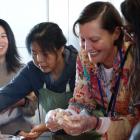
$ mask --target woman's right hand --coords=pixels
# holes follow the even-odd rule
[[[55,132],[61,129],[62,129],[61,124],[63,123],[64,117],[65,116],[69,116],[72,114],[67,110],[66,110],[58,108],[59,109],[52,110],[47,113],[45,121],[46,123],[47,129],[48,127],[50,131]]]
[[[45,120],[46,125],[49,130],[53,132],[55,132],[61,129],[60,124],[58,122],[57,117],[56,119],[57,113],[62,109],[56,109],[54,110],[50,110],[47,114]]]

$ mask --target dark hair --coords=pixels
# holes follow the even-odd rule
[[[135,40],[135,46],[133,48],[133,53],[134,61],[133,65],[134,63],[132,74],[130,81],[130,87],[132,90],[134,94],[134,97],[137,101],[137,98],[140,98],[138,94],[140,91],[139,81],[140,77],[140,0],[125,0],[125,1],[121,3],[121,10],[123,15],[126,20],[130,25],[132,28],[134,34]]]
[[[26,44],[28,52],[31,54],[31,44],[34,42],[36,42],[42,49],[43,50],[47,51],[56,52],[56,49],[58,49],[65,45],[66,43],[66,39],[62,31],[58,25],[54,23],[50,22],[42,22],[44,23],[40,23],[36,25],[35,25],[29,33],[26,39]]]
[[[6,65],[7,71],[8,73],[15,72],[16,72],[18,68],[20,68],[22,64],[20,62],[20,57],[17,50],[15,39],[14,35],[11,28],[7,22],[5,20],[1,19],[0,20],[0,27],[1,25],[4,29],[6,33],[8,41],[8,49],[6,53]]]
[[[109,31],[110,33],[114,33],[113,32],[117,26],[121,27],[122,25],[122,20],[120,16],[118,11],[116,9],[111,3],[107,2],[94,2],[90,4],[85,7],[81,13],[79,17],[75,22],[73,26],[73,31],[76,36],[77,36],[76,31],[76,25],[78,24],[82,25],[86,23],[96,19],[100,17],[101,19],[102,24],[102,28]],[[119,38],[114,44],[114,45],[121,46],[123,41],[123,33],[122,30]]]

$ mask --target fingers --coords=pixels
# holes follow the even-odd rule
[[[60,109],[59,108],[54,110],[49,111],[47,115],[46,116],[45,120],[46,124],[50,131],[51,130],[53,132],[55,132],[61,129],[61,124],[63,120],[63,118],[62,118],[64,114],[68,114],[69,113],[64,111],[66,110]]]
[[[92,126],[89,120],[91,119],[90,116],[81,114],[77,115],[75,115],[69,116],[63,120],[63,122],[61,126],[67,134],[72,135],[74,136],[79,135],[82,133],[86,132],[92,129],[91,126]]]
[[[79,125],[71,123],[72,124],[64,122],[62,126],[65,132],[70,135],[74,136],[78,135],[82,133],[82,127],[79,127]]]
[[[81,134],[82,126],[81,127],[81,122],[79,121],[81,121],[79,116],[75,115],[73,116],[65,117],[65,120],[64,118],[63,122],[61,126],[67,134],[75,136]]]
[[[28,132],[21,131],[19,134],[19,135],[24,137],[24,140],[34,140],[38,138],[41,134],[36,132],[32,132],[26,133]]]
[[[56,111],[54,110],[52,110],[48,112],[45,118],[45,123],[47,123],[55,118],[56,114]]]
[[[31,129],[31,132],[43,132],[41,133],[48,131],[48,129],[46,125],[47,124],[41,124],[37,125]]]

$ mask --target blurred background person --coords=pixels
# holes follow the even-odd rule
[[[133,72],[131,77],[132,77],[130,81],[130,87],[132,91],[133,89],[133,93],[134,99],[133,97],[133,102],[136,103],[140,101],[140,88],[139,84],[140,72],[140,19],[138,18],[140,14],[140,1],[138,0],[132,1],[134,0],[125,0],[121,5],[121,10],[124,17],[125,23],[125,25],[124,29],[127,36],[128,39],[129,37],[129,41],[132,42],[133,46],[133,55],[134,59],[133,68]]]
[[[133,68],[133,72],[131,76],[130,84],[130,88],[133,92],[133,103],[134,105],[132,109],[134,113],[136,109],[138,114],[139,113],[140,107],[140,87],[139,83],[140,75],[140,17],[140,1],[138,0],[132,1],[134,0],[124,0],[121,4],[121,11],[124,17],[125,23],[125,27],[124,29],[126,33],[127,38],[129,38],[129,42],[130,40],[133,44],[133,55],[134,59]],[[131,135],[130,140],[138,140],[140,137],[140,121],[133,130]],[[139,121],[140,119],[140,113],[139,115]]]
[[[8,84],[14,77],[23,66],[23,65],[20,60],[20,57],[18,53],[14,36],[13,32],[11,28],[7,22],[2,19],[0,19],[0,78],[0,88],[1,88]],[[32,125],[27,121],[25,120],[23,116],[26,114],[28,114],[27,116],[33,115],[35,111],[31,110],[32,109],[34,109],[30,106],[32,108],[28,109],[30,108],[24,106],[25,104],[25,98],[18,102],[19,106],[20,107],[16,107],[16,105],[11,107],[7,110],[4,112],[0,114],[0,130],[2,133],[9,134],[14,134],[16,131],[21,129],[21,127],[25,129],[26,130],[30,130]],[[33,94],[32,96],[34,96]],[[27,98],[26,100],[28,100]],[[8,101],[8,98],[7,99]]]

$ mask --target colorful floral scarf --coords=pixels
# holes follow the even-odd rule
[[[86,53],[83,49],[79,52],[79,56],[77,60],[77,76],[76,85],[73,98],[70,100],[70,104],[71,108],[72,108],[78,112],[80,112],[82,108],[86,108],[90,113],[94,110],[100,110],[105,114],[108,108],[110,102],[107,97],[106,88],[106,83],[103,77],[104,77],[103,70],[103,65],[101,64],[97,65],[93,63],[90,62]],[[121,79],[119,83],[119,87],[115,104],[115,112],[119,113],[120,114],[128,114],[128,108],[130,100],[130,94],[128,88],[128,81],[130,73],[132,60],[131,56],[128,52],[128,55],[121,72]],[[124,57],[128,48],[128,46],[123,46],[117,53],[116,57],[114,59],[113,70],[111,79],[110,83],[111,87],[111,92],[109,93],[113,93],[112,91],[115,86],[118,77],[120,73],[120,67],[122,60]],[[100,90],[102,90],[102,94],[101,92]]]

